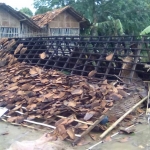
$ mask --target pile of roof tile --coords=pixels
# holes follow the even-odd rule
[[[99,117],[108,112],[108,111],[116,102],[128,97],[128,93],[124,90],[124,86],[113,86],[117,84],[111,83],[107,84],[107,80],[103,81],[99,81],[91,77],[95,74],[95,71],[90,71],[88,77],[73,75],[69,76],[55,70],[43,70],[42,68],[35,66],[31,66],[24,63],[19,63],[16,58],[12,55],[8,53],[8,51],[14,43],[16,41],[10,40],[6,45],[5,50],[2,48],[0,52],[1,55],[0,60],[0,107],[7,107],[9,110],[6,115],[11,116],[6,120],[9,122],[21,123],[25,120],[34,120],[39,119],[43,122],[47,124],[53,123],[56,127],[55,131],[52,133],[56,140],[58,136],[62,139],[69,137],[74,140],[76,134],[80,133],[85,130],[96,121]],[[22,49],[22,52],[27,51],[26,50],[21,43],[17,48],[14,53],[16,53]],[[58,116],[64,116],[60,120],[55,118]],[[15,111],[18,111],[22,113],[22,115],[19,114]],[[98,125],[99,128],[103,129],[101,125]],[[81,120],[75,123],[74,120]],[[79,122],[85,122],[83,124]],[[4,40],[3,43],[6,43]]]
[[[74,115],[81,120],[86,121],[94,121],[98,117],[105,113],[109,108],[113,106],[114,101],[118,101],[127,96],[127,93],[123,90],[121,86],[116,87],[112,84],[108,84],[107,81],[95,83],[92,83],[92,78],[88,77],[78,76],[75,75],[71,76],[67,76],[60,72],[53,70],[42,70],[41,68],[37,67],[30,66],[22,63],[17,62],[9,66],[1,67],[0,70],[0,91],[1,89],[0,98],[0,107],[6,107],[11,111],[7,114],[14,117],[9,118],[8,121],[13,122],[21,123],[25,119],[31,120],[37,118],[44,119],[48,124],[53,116],[62,115],[67,117],[72,114],[76,114]],[[24,112],[24,115],[22,115],[22,119],[18,121],[17,114],[14,112],[18,110]],[[22,106],[26,108],[26,110],[22,110]]]

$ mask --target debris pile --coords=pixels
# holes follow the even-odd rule
[[[37,119],[46,124],[53,124],[56,128],[53,133],[54,140],[59,137],[63,140],[69,137],[71,139],[75,139],[75,135],[80,133],[88,129],[90,125],[92,126],[97,119],[104,114],[108,116],[108,120],[110,121],[109,114],[110,109],[118,106],[114,105],[121,101],[124,106],[123,100],[128,104],[127,100],[130,95],[129,92],[130,90],[123,85],[120,85],[115,82],[108,83],[107,80],[101,81],[91,77],[97,72],[93,71],[89,72],[88,77],[86,77],[75,75],[66,75],[61,72],[52,69],[46,70],[41,68],[37,66],[33,66],[18,62],[16,58],[11,54],[8,53],[9,49],[15,42],[11,40],[6,46],[1,49],[0,54],[1,54],[0,61],[1,66],[0,71],[0,107],[5,107],[9,109],[6,115],[10,116],[7,120],[8,122],[21,124],[25,120],[37,120]],[[21,43],[14,52],[14,54],[19,52],[23,53],[27,50]],[[105,130],[105,129],[101,123],[96,126],[100,129]],[[5,41],[0,41],[0,43],[6,43],[6,39]],[[126,105],[128,110],[131,106]],[[122,112],[123,108],[124,107],[120,107]],[[41,57],[45,57],[42,54]],[[133,104],[137,102],[135,100]],[[18,112],[22,112],[19,115]]]
[[[94,116],[99,116],[107,111],[109,107],[113,107],[113,102],[120,100],[128,95],[121,86],[116,87],[112,84],[108,84],[106,80],[102,82],[98,82],[97,84],[93,84],[91,79],[87,77],[77,76],[75,75],[71,76],[67,76],[60,72],[53,70],[43,70],[38,67],[34,67],[27,65],[23,63],[16,63],[12,65],[0,68],[1,92],[1,101],[0,106],[5,106],[10,109],[13,109],[17,104],[16,110],[23,106],[27,108],[27,111],[37,110],[41,109],[41,113],[45,119],[50,118],[54,115],[62,114],[60,113],[65,112],[73,112],[80,116],[84,118],[84,120],[88,120]],[[34,114],[39,114],[38,111]],[[87,111],[89,114],[88,116]]]
[[[25,119],[30,120],[41,119],[44,123],[49,124],[53,122],[56,127],[56,129],[53,135],[61,137],[62,140],[68,137],[68,136],[72,139],[74,139],[75,135],[85,130],[96,121],[98,117],[108,112],[109,109],[116,103],[128,97],[128,93],[124,90],[123,86],[114,86],[113,83],[108,84],[107,80],[95,83],[92,82],[93,79],[89,77],[77,76],[67,76],[60,72],[53,70],[42,70],[41,68],[27,65],[23,63],[16,63],[12,65],[0,68],[0,80],[1,94],[0,107],[7,107],[10,111],[6,114],[10,116],[7,121],[12,122],[18,123],[22,123]],[[77,119],[84,122],[86,124],[78,123],[74,124],[74,119]],[[58,115],[67,117],[59,120],[54,118]],[[98,127],[104,130],[107,129],[99,124]],[[16,111],[19,111],[23,113],[23,115],[19,115]]]

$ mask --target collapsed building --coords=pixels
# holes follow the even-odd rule
[[[93,129],[104,131],[109,127],[105,123],[101,122],[106,116],[110,126],[119,118],[129,111],[133,106],[146,99],[147,93],[147,86],[143,81],[149,80],[149,65],[144,62],[150,58],[148,57],[149,49],[146,45],[150,42],[146,36],[141,39],[137,37],[67,37],[63,37],[53,36],[51,37],[12,38],[2,38],[0,42],[1,46],[0,55],[0,65],[1,97],[0,106],[8,109],[3,119],[4,119],[11,123],[23,124],[30,123],[45,126],[56,130],[51,135],[55,141],[58,137],[64,140],[68,138],[71,139],[74,145],[78,143],[80,139]],[[129,116],[126,116],[129,122],[138,114],[136,110],[136,114],[131,112]]]
[[[15,36],[8,36],[1,38],[0,43],[1,47],[0,52],[0,80],[1,94],[0,107],[6,107],[7,111],[2,118],[11,123],[15,123],[24,125],[27,123],[31,123],[55,129],[51,136],[55,141],[58,137],[63,140],[68,138],[72,140],[73,144],[77,144],[79,139],[89,133],[92,129],[100,131],[104,131],[119,118],[128,112],[134,106],[147,96],[147,86],[144,81],[150,81],[150,76],[149,69],[150,67],[148,63],[150,58],[149,47],[150,42],[148,37],[123,36],[119,37],[89,37],[79,36],[79,28],[88,25],[88,21],[76,13],[71,7],[70,6],[40,15],[34,16],[32,20],[27,17],[23,19],[22,14],[17,16],[22,22],[18,23],[18,31],[22,29],[19,25],[26,23],[34,30],[32,35],[23,37],[23,32],[17,32],[22,33],[21,37]],[[130,123],[135,116],[140,113],[135,110],[136,114],[131,112],[126,118]],[[11,25],[6,21],[2,21],[2,25]],[[107,118],[106,124],[102,122],[105,117]],[[13,12],[10,14],[15,15],[16,11],[9,9]],[[10,26],[8,32],[13,32]],[[41,37],[34,37],[35,33]],[[9,6],[2,4],[4,8]]]

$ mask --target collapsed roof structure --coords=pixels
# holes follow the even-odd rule
[[[84,136],[93,129],[103,130],[107,130],[106,123],[113,124],[117,119],[125,114],[134,107],[142,101],[146,100],[147,92],[145,84],[141,79],[143,74],[143,80],[150,80],[145,76],[149,77],[145,63],[138,61],[141,56],[143,61],[149,57],[144,55],[140,52],[148,53],[149,49],[145,48],[144,45],[149,43],[148,37],[144,37],[142,40],[137,37],[64,37],[36,37],[34,38],[5,38],[0,40],[1,47],[0,54],[0,75],[1,97],[0,106],[8,109],[4,118],[8,117],[7,121],[13,123],[33,123],[55,129],[51,135],[55,141],[58,137],[63,140],[69,138],[75,144],[79,143],[80,138]],[[122,42],[126,43],[123,51],[121,51]],[[134,115],[127,116],[130,122],[134,116]],[[101,122],[106,116],[107,118],[105,123]],[[75,44],[68,45],[71,41]],[[61,43],[65,43],[67,45],[61,45]],[[87,45],[89,44],[94,46],[92,47]],[[37,118],[40,122],[36,122]]]
[[[7,111],[4,117],[8,122],[20,124],[27,123],[31,123],[44,126],[55,129],[51,135],[55,141],[58,137],[63,140],[69,138],[75,145],[84,136],[88,134],[92,129],[107,130],[109,125],[113,124],[116,120],[125,114],[129,114],[136,105],[147,99],[147,89],[143,80],[150,80],[150,75],[149,71],[150,67],[147,63],[150,59],[149,42],[149,37],[124,36],[120,37],[91,37],[78,36],[80,28],[84,28],[89,25],[89,21],[77,13],[72,7],[68,6],[41,14],[32,17],[32,20],[21,13],[4,4],[0,4],[1,36],[12,37],[10,38],[0,38],[0,80],[1,94],[0,107],[6,107]],[[134,115],[127,116],[129,123],[134,116]],[[12,24],[16,26],[13,29],[11,26]],[[107,119],[104,124],[103,119]],[[21,33],[21,39],[19,37]]]

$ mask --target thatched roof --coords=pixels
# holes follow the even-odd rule
[[[43,14],[36,15],[32,17],[32,19],[38,26],[42,28],[43,27],[49,23],[56,17],[63,12],[66,11],[75,18],[78,20],[76,21],[79,21],[81,26],[87,26],[89,25],[89,21],[85,18],[82,16],[77,12],[70,6],[67,6],[62,8],[51,10],[53,11],[49,11]]]
[[[4,3],[0,3],[0,8],[2,8],[16,18],[21,22],[24,22],[29,26],[36,29],[40,29],[40,28],[36,23],[31,20],[33,19],[31,19],[22,13],[23,12],[17,11],[8,5],[7,5]]]

